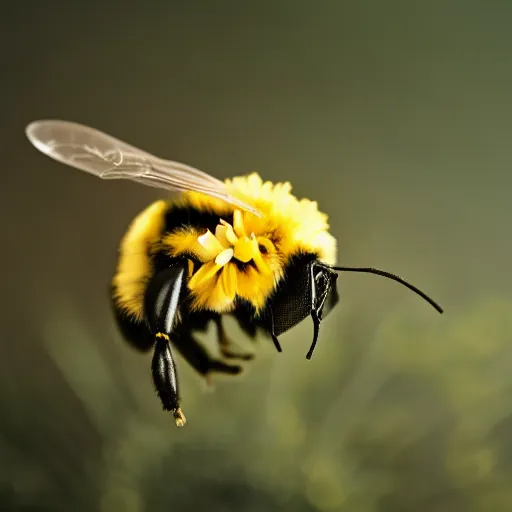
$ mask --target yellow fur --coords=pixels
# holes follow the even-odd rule
[[[142,306],[145,287],[152,270],[150,261],[147,256],[147,250],[154,247],[159,241],[164,225],[164,214],[167,208],[166,201],[157,201],[145,209],[133,220],[120,244],[119,257],[116,274],[113,279],[114,297],[121,308],[128,314],[141,321],[143,317]]]
[[[279,241],[276,247],[285,260],[300,250],[318,255],[318,259],[328,264],[336,264],[336,240],[329,232],[328,216],[318,210],[317,202],[306,199],[299,200],[291,192],[292,188],[289,182],[281,183],[264,182],[256,172],[249,175],[225,180],[233,196],[252,205],[263,214],[261,218],[249,212],[243,213],[245,227],[247,232],[253,232],[258,236],[274,233]],[[233,212],[233,207],[224,201],[194,192],[189,192],[182,195],[182,199],[176,202],[181,205],[190,205],[202,211],[211,211],[221,215],[228,215]]]
[[[189,264],[189,288],[191,292],[193,309],[207,309],[222,313],[232,311],[236,296],[247,300],[259,311],[264,307],[267,299],[283,276],[284,268],[291,257],[299,252],[314,253],[321,261],[334,265],[336,258],[336,241],[328,231],[328,217],[317,209],[317,203],[306,199],[299,200],[291,194],[291,184],[263,182],[257,173],[247,176],[225,181],[232,195],[254,206],[263,215],[259,217],[249,212],[238,210],[224,201],[194,192],[183,193],[177,200],[167,203],[160,201],[149,207],[134,220],[121,244],[118,272],[114,280],[118,289],[117,298],[122,307],[137,318],[141,318],[142,298],[147,278],[151,271],[146,251],[149,246],[154,250],[164,250],[171,256],[192,255],[203,264],[193,275]],[[208,232],[200,226],[176,226],[175,230],[161,238],[165,210],[178,206],[190,207],[219,216],[219,223],[214,232]],[[220,220],[221,216],[234,218],[232,225]],[[245,263],[250,262],[242,271],[236,261]]]

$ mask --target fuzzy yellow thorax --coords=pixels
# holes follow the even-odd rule
[[[292,188],[290,183],[273,183],[269,181],[265,181],[256,173],[252,173],[247,176],[241,176],[226,180],[226,185],[232,196],[251,205],[261,213],[263,217],[258,217],[244,212],[244,223],[247,233],[254,232],[257,237],[267,237],[270,233],[283,262],[287,261],[289,257],[299,251],[316,254],[319,260],[329,264],[335,264],[337,251],[335,238],[329,233],[328,216],[319,210],[317,202],[306,199],[299,199],[292,194]],[[214,198],[195,192],[188,192],[182,196],[180,204],[188,207],[192,207],[200,211],[213,211],[221,216],[229,216],[232,212],[232,206],[220,199]]]

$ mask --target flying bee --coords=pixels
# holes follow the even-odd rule
[[[383,276],[401,283],[420,295],[442,314],[442,308],[416,287],[393,274],[377,269],[336,266],[336,241],[329,231],[328,217],[318,209],[317,203],[306,199],[297,199],[291,192],[291,184],[263,181],[257,173],[221,181],[193,167],[157,157],[92,128],[67,121],[43,120],[28,124],[25,134],[36,148],[55,160],[104,179],[126,179],[179,194],[168,200],[158,200],[139,213],[129,226],[120,244],[117,266],[111,285],[111,296],[114,315],[121,333],[130,344],[143,352],[153,349],[152,378],[164,410],[172,412],[177,426],[183,426],[185,422],[173,349],[177,350],[199,374],[206,377],[215,372],[234,375],[242,371],[241,361],[249,360],[253,356],[236,350],[224,329],[222,320],[225,315],[232,315],[251,339],[264,332],[282,352],[278,337],[308,317],[313,321],[313,339],[306,357],[311,358],[318,339],[321,322],[339,301],[336,283],[339,271],[365,272]],[[211,323],[215,324],[221,357],[215,358],[203,348],[193,335],[207,329]]]

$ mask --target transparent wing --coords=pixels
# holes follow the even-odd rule
[[[58,120],[39,120],[29,124],[26,129],[26,134],[31,143],[41,152],[62,163],[105,179],[127,179],[157,188],[173,191],[194,191],[221,199],[241,208],[260,215],[254,208],[242,201],[231,196],[225,184],[221,181],[199,170],[181,163],[163,159],[130,145],[98,130],[76,123]]]

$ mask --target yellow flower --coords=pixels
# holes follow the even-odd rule
[[[239,210],[234,210],[233,226],[221,219],[215,230],[215,234],[208,230],[197,238],[196,254],[200,255],[204,263],[189,281],[188,285],[191,290],[202,288],[220,272],[219,283],[228,299],[233,300],[236,294],[237,286],[237,278],[236,265],[231,261],[233,258],[245,264],[253,260],[258,271],[267,274],[271,272],[261,255],[256,237],[253,232],[247,237],[243,221],[243,213]]]

